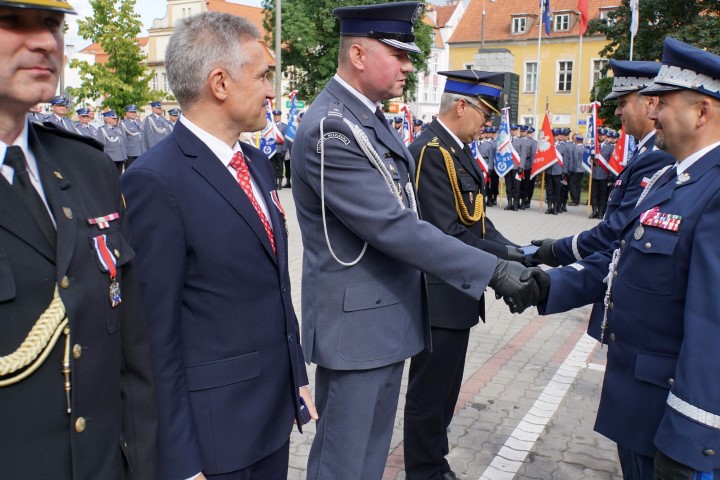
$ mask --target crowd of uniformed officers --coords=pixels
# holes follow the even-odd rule
[[[95,119],[95,112],[91,107],[81,106],[75,110],[77,120],[73,121],[68,114],[70,103],[65,96],[56,96],[50,103],[51,113],[44,115],[37,105],[26,114],[30,120],[36,122],[49,122],[61,129],[93,138],[103,144],[105,153],[112,159],[120,174],[130,166],[134,160],[166,137],[170,135],[181,112],[175,108],[168,110],[169,120],[166,116],[161,100],[150,102],[151,113],[140,120],[138,105],[128,104],[124,109],[124,118],[119,119],[116,110],[108,109],[100,114],[103,124],[99,127],[93,124]]]

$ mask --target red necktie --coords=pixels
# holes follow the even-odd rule
[[[276,251],[275,242],[272,229],[267,217],[262,210],[253,192],[252,188],[248,166],[242,152],[236,151],[230,163],[230,166],[235,169],[238,182],[247,196],[257,213],[265,229],[274,253],[277,254]]]

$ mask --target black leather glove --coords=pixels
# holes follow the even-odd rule
[[[544,302],[548,297],[551,281],[549,276],[545,271],[538,267],[527,268],[520,276],[520,281],[523,282],[534,280],[538,287],[539,291],[539,295],[538,302],[534,305]]]
[[[541,240],[532,240],[531,244],[539,247],[534,255],[534,259],[541,263],[553,267],[557,267],[561,265],[554,253],[553,247],[556,239],[543,239]]]
[[[504,259],[510,261],[518,262],[525,264],[526,258],[524,254],[519,247],[517,247],[510,245],[506,245],[507,255]]]
[[[521,313],[527,308],[538,303],[540,294],[539,289],[533,277],[524,282],[520,280],[520,276],[526,269],[522,264],[498,259],[496,268],[490,281],[489,286],[494,289],[497,298],[503,297],[506,303],[510,308],[511,313]]]

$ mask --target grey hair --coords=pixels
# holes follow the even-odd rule
[[[441,96],[440,102],[439,113],[443,114],[451,109],[455,103],[461,99],[465,98],[464,96],[457,94],[444,92]]]
[[[187,108],[198,100],[211,72],[216,68],[224,68],[231,75],[239,71],[243,65],[249,61],[249,56],[240,45],[244,42],[261,38],[258,29],[246,18],[218,12],[204,12],[181,20],[176,26],[167,46],[165,60],[169,84],[181,108]]]

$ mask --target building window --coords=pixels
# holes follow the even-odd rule
[[[609,26],[613,26],[616,23],[615,20],[609,18],[609,14],[615,10],[613,9],[600,9],[599,13],[599,17],[601,21],[605,23]]]
[[[158,74],[154,74],[152,78],[152,90],[158,91],[156,90],[160,89],[158,87]]]
[[[517,17],[512,19],[512,34],[521,34],[526,32],[527,25],[527,21],[526,17]]]
[[[467,69],[472,69],[474,68],[474,64],[472,63],[466,63],[465,65],[464,63],[464,68]]]
[[[162,90],[166,92],[169,91],[167,77],[166,73],[162,73]]]
[[[428,75],[433,75],[437,73],[437,62],[438,60],[436,56],[432,56],[428,58],[428,62],[427,67]]]
[[[525,69],[524,92],[527,93],[531,93],[536,91],[537,87],[537,62],[525,62]]]
[[[600,78],[607,77],[607,72],[605,69],[609,61],[605,59],[592,59],[592,68],[591,81],[590,85],[592,89],[592,87]]]
[[[522,125],[526,125],[534,127],[535,125],[535,117],[533,116],[522,116],[520,122]]]
[[[572,92],[572,79],[573,61],[558,61],[557,66],[557,92]]]
[[[554,16],[554,30],[559,32],[560,31],[568,31],[570,23],[570,18],[569,14],[559,14]]]

